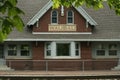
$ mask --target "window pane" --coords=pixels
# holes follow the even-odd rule
[[[65,44],[61,43],[63,44],[59,43],[55,46],[57,46],[57,56],[70,56],[70,44]]]
[[[79,50],[76,50],[75,55],[78,56],[79,56]]]
[[[16,56],[17,52],[16,50],[8,50],[8,56]]]
[[[0,45],[0,58],[4,58],[4,50],[3,45]]]
[[[109,50],[109,56],[117,56],[117,50]]]
[[[57,23],[57,18],[52,18],[52,23]]]
[[[72,23],[73,21],[73,19],[72,18],[68,18],[68,23]]]
[[[52,23],[57,23],[57,11],[53,11],[52,14]]]
[[[72,11],[68,11],[68,16],[73,16]]]
[[[53,11],[52,14],[53,18],[55,16],[56,18],[57,14],[57,11]]]
[[[51,56],[51,50],[47,50],[47,56]]]
[[[105,56],[105,50],[97,50],[97,56]]]
[[[79,44],[77,42],[75,45],[75,49],[79,49]]]
[[[68,18],[67,19],[68,23],[73,23],[73,12],[72,11],[68,11]]]
[[[21,52],[21,56],[29,56],[29,54],[30,56],[29,51],[26,51],[22,50]]]
[[[115,44],[110,44],[109,47],[110,50],[116,50],[117,49],[117,45]]]
[[[29,52],[30,48],[29,45],[21,45],[21,56],[29,56],[30,54],[30,50]]]
[[[17,46],[15,45],[8,45],[8,56],[16,56],[17,54]]]
[[[51,44],[50,43],[46,43],[46,49],[51,49]]]
[[[79,44],[77,43],[75,43],[75,55],[78,56],[79,56]]]
[[[51,56],[51,43],[46,43],[46,56]]]
[[[97,49],[105,49],[105,46],[103,44],[99,44],[97,47]]]
[[[110,44],[109,47],[109,56],[117,56],[117,44]]]

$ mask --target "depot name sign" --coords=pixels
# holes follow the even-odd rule
[[[76,25],[67,25],[63,24],[55,25],[50,24],[48,30],[51,31],[59,31],[57,32],[64,31],[76,31]]]

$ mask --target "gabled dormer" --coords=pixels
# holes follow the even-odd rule
[[[81,7],[77,7],[77,8],[73,6],[69,8],[64,7],[64,6],[59,7],[61,8],[56,9],[52,9],[52,2],[50,1],[30,20],[27,25],[33,27],[32,33],[35,34],[92,34],[92,30],[93,26],[95,26],[98,24],[90,17],[92,16],[88,15],[86,11]]]

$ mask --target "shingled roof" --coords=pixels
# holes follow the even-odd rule
[[[31,0],[18,0],[18,5],[25,13],[24,17],[23,15],[22,17],[25,24],[25,27],[23,32],[19,32],[15,30],[14,29],[12,33],[11,31],[11,33],[8,37],[6,41],[49,41],[56,40],[77,41],[120,41],[120,16],[117,16],[114,11],[109,9],[109,7],[105,4],[104,3],[104,8],[99,10],[94,10],[89,8],[83,7],[84,10],[98,23],[98,25],[94,27],[93,33],[91,34],[32,34],[28,29],[26,26],[29,21],[42,9],[45,5],[46,4],[50,1],[48,0],[33,0],[35,1]]]

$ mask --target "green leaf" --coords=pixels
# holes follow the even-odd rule
[[[0,13],[1,11],[3,15],[4,14],[6,13],[8,8],[10,9],[12,6],[7,0],[3,5],[0,6]]]
[[[18,8],[16,7],[12,7],[14,8],[9,8],[8,13],[8,15],[13,17],[14,16],[18,15],[19,14],[24,14],[24,12]]]
[[[4,40],[6,37],[7,39],[7,35],[11,32],[14,27],[18,28],[17,29],[17,30],[22,31],[23,29],[24,24],[21,18],[20,19],[20,14],[24,14],[24,12],[16,6],[17,4],[17,0],[1,0],[0,5],[0,15],[2,12],[3,16],[0,16],[0,42]]]
[[[103,4],[101,3],[99,3],[98,6],[98,8],[103,8]]]
[[[53,8],[59,8],[61,3],[60,0],[52,0],[54,5],[53,4]]]
[[[24,24],[22,20],[19,16],[15,16],[13,17],[14,21],[13,19],[14,26],[18,29],[16,30],[22,31],[23,29]]]
[[[5,14],[7,7],[1,6],[0,7],[0,12],[3,14]]]
[[[11,26],[15,26],[8,20],[10,19],[7,18],[3,20],[2,25],[2,32],[5,34],[9,34],[12,30],[13,27]]]
[[[13,16],[17,15],[17,13],[15,9],[16,8],[9,8],[8,13],[9,16]]]
[[[3,42],[5,38],[6,40],[7,37],[8,36],[1,31],[0,32],[0,42]]]
[[[17,0],[7,0],[14,6],[16,6],[17,2]]]

